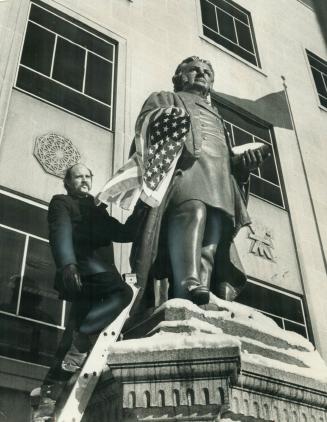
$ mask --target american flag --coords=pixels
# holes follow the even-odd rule
[[[152,190],[156,189],[159,184],[166,175],[170,168],[172,163],[177,156],[186,141],[186,136],[189,130],[190,124],[190,120],[189,116],[182,112],[180,109],[172,108],[159,115],[149,126],[149,138],[145,165],[144,182]]]
[[[127,210],[132,209],[139,197],[150,206],[155,207],[159,205],[168,187],[178,160],[181,154],[190,126],[190,118],[184,109],[173,107],[156,109],[149,112],[143,118],[140,130],[135,136],[136,151],[126,163],[114,175],[105,185],[96,197],[96,203],[98,204],[102,202],[106,204],[114,203],[122,208]]]

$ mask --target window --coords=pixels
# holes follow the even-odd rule
[[[260,67],[258,52],[255,43],[253,27],[250,13],[230,0],[200,0],[203,29],[203,34],[216,43],[224,47],[254,65]]]
[[[57,346],[61,333],[58,329],[64,327],[66,313],[66,304],[58,299],[57,293],[53,288],[55,269],[47,238],[47,213],[46,208],[23,200],[16,196],[0,192],[0,290],[1,294],[0,309],[0,354],[19,359],[41,364],[48,364]]]
[[[238,297],[237,302],[250,306],[265,314],[271,318],[283,329],[296,332],[309,339],[306,320],[302,300],[300,297],[287,293],[281,291],[271,287],[265,286],[252,280],[249,280],[244,289]]]
[[[30,10],[16,83],[16,87],[39,98],[111,130],[112,128],[113,104],[113,87],[114,79],[116,46],[114,42],[92,30],[75,22],[66,16],[47,7],[32,3]]]
[[[307,54],[317,91],[320,103],[323,107],[327,108],[327,62],[307,50]]]
[[[224,119],[227,129],[230,134],[233,146],[241,145],[246,143],[259,142],[269,145],[271,152],[271,156],[264,161],[260,168],[252,172],[250,178],[250,193],[271,203],[280,207],[285,208],[285,204],[280,181],[280,176],[277,164],[276,148],[273,141],[273,133],[271,128],[264,126],[249,118],[241,114],[236,112],[229,107],[218,102],[218,109]]]
[[[314,0],[298,0],[302,3],[308,7],[312,9],[314,9]]]

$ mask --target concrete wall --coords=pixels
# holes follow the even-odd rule
[[[126,160],[137,114],[147,95],[153,91],[172,89],[171,77],[177,65],[183,58],[194,54],[210,59],[216,71],[215,89],[230,96],[254,101],[266,95],[283,90],[281,75],[285,76],[297,134],[293,130],[275,127],[275,133],[288,200],[292,225],[284,211],[252,199],[250,205],[255,220],[270,226],[277,238],[278,277],[272,278],[271,266],[248,255],[248,240],[243,232],[240,238],[241,253],[250,272],[273,284],[306,295],[317,346],[327,359],[327,320],[323,318],[327,295],[327,287],[322,248],[327,248],[327,201],[324,184],[327,170],[325,165],[326,147],[324,137],[327,127],[326,111],[319,106],[305,53],[305,48],[326,59],[327,54],[323,39],[313,11],[297,0],[251,0],[238,0],[239,4],[251,12],[262,68],[257,69],[202,37],[199,0],[100,0],[89,2],[74,0],[45,1],[50,5],[119,41],[116,128],[114,136],[107,131],[12,89],[14,82],[28,9],[29,0],[14,0],[10,2],[0,2],[0,21],[2,57],[0,63],[0,77],[3,82],[0,95],[0,127],[2,131],[0,150],[0,184],[20,192],[48,201],[52,194],[62,189],[60,180],[44,173],[32,155],[35,136],[54,130],[67,137],[78,147],[86,161],[96,172],[95,192],[112,172]],[[127,269],[128,249],[118,247],[117,252],[123,271]],[[281,277],[290,265],[290,276]],[[297,250],[302,278],[299,271],[295,246]],[[124,217],[120,211],[114,210],[116,215]],[[276,110],[271,110],[271,121]]]

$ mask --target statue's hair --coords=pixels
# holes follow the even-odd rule
[[[90,169],[82,163],[76,163],[71,166],[72,167],[67,168],[63,181],[64,186],[67,192],[69,191],[69,187],[68,183],[71,179],[71,176],[73,168],[78,165],[82,165],[86,167],[89,172],[91,177],[93,177],[93,173],[92,173],[91,169]]]
[[[172,76],[172,81],[174,85],[174,92],[182,91],[183,87],[182,73],[184,66],[192,62],[200,61],[206,63],[212,72],[212,73],[214,77],[214,71],[210,61],[202,59],[201,59],[197,56],[190,56],[182,61],[178,66],[173,77]]]

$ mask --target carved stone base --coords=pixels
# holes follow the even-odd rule
[[[327,384],[327,367],[309,342],[297,334],[285,332],[265,316],[243,305],[217,300],[214,306],[203,310],[187,301],[173,300],[166,303],[144,322],[125,334],[129,339],[114,344],[108,362],[108,370],[104,372],[101,382],[96,390],[83,421],[120,422],[153,421],[172,422],[184,421],[193,422],[207,421],[236,422],[289,422],[294,421],[327,422]]]

